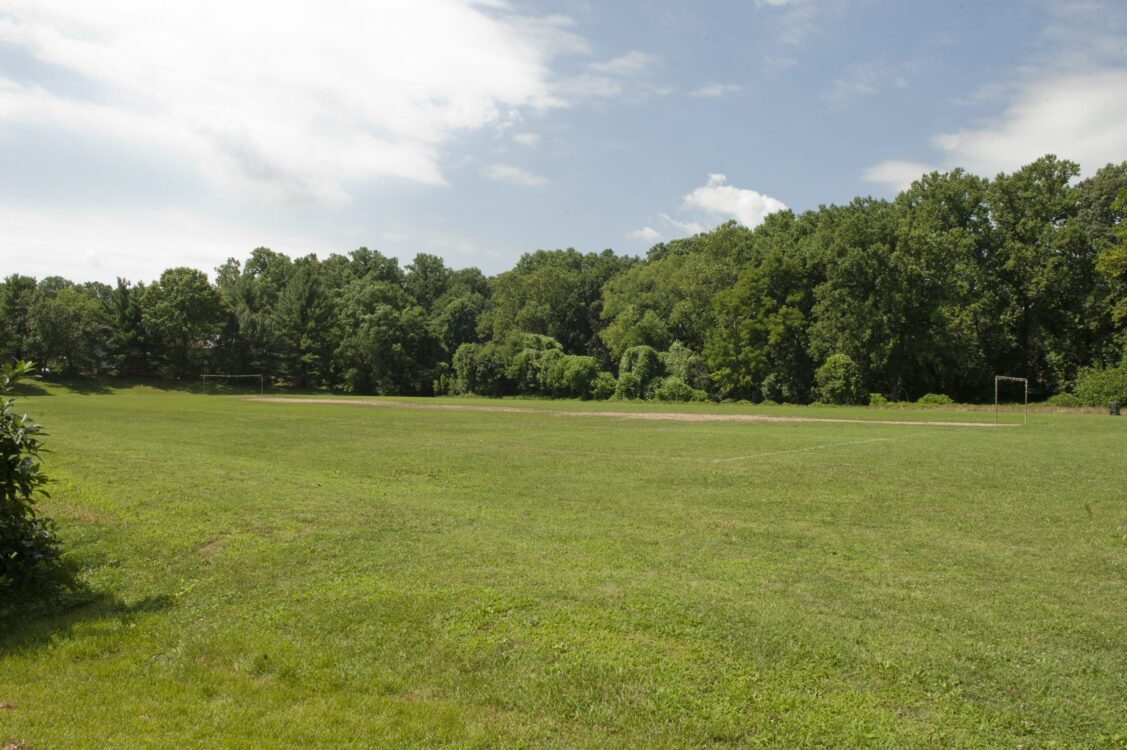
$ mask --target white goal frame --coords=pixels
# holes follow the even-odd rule
[[[994,381],[994,400],[995,424],[998,424],[999,404],[999,383],[1002,381],[1020,382],[1024,384],[1023,423],[1023,425],[1028,423],[1028,378],[996,375]]]
[[[203,386],[206,391],[208,379],[216,380],[235,379],[258,379],[260,387],[260,395],[264,393],[264,374],[210,374],[206,373],[202,375]]]

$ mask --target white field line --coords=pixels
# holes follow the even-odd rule
[[[1021,425],[987,422],[910,420],[895,420],[732,414],[664,412],[589,411],[553,410],[506,406],[487,406],[463,404],[421,404],[401,402],[391,400],[267,397],[249,397],[250,401],[287,404],[329,404],[407,409],[522,414],[535,414],[559,417],[611,418],[629,420],[703,422],[826,423],[872,425],[960,427],[985,428],[1012,427]]]
[[[799,448],[776,451],[763,452],[741,456],[710,459],[712,463],[720,463],[742,461],[766,457],[814,451],[840,447],[854,446],[864,444],[886,442],[894,440],[902,440],[904,437],[893,438],[878,438],[816,445]]]

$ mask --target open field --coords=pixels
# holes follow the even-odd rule
[[[897,420],[993,421],[993,413],[796,407],[757,408],[441,399],[424,404],[514,405],[532,412],[397,408],[355,408],[100,385],[85,392],[39,386],[19,404],[48,427],[53,496],[42,508],[56,518],[93,598],[88,604],[34,620],[7,619],[0,634],[0,743],[22,739],[33,748],[702,747],[1127,747],[1127,420],[1088,414],[1034,414],[1027,427],[1001,429],[905,424],[568,419],[550,412],[572,410],[654,411]]]

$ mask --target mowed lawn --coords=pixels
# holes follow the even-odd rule
[[[241,397],[97,386],[83,392],[43,387],[18,402],[49,429],[51,497],[41,508],[56,519],[93,600],[58,614],[2,621],[0,636],[0,742],[23,741],[33,748],[772,747],[1127,747],[1127,417],[1031,414],[1029,426],[997,429],[904,425],[642,421],[540,414],[254,402]],[[470,404],[647,410],[648,406],[474,401]],[[821,408],[817,416],[886,418],[894,412]],[[924,418],[964,420],[966,413],[931,411]]]

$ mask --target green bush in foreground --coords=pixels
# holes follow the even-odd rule
[[[47,494],[43,488],[48,478],[42,473],[40,458],[42,427],[26,416],[17,414],[11,392],[14,385],[32,371],[32,363],[22,362],[15,365],[4,365],[0,372],[0,393],[5,397],[0,406],[0,602],[22,592],[40,587],[60,579],[62,568],[59,542],[52,521],[35,514],[36,495]]]
[[[918,399],[916,403],[920,405],[924,405],[941,406],[950,405],[954,403],[952,398],[944,394],[928,393]]]

